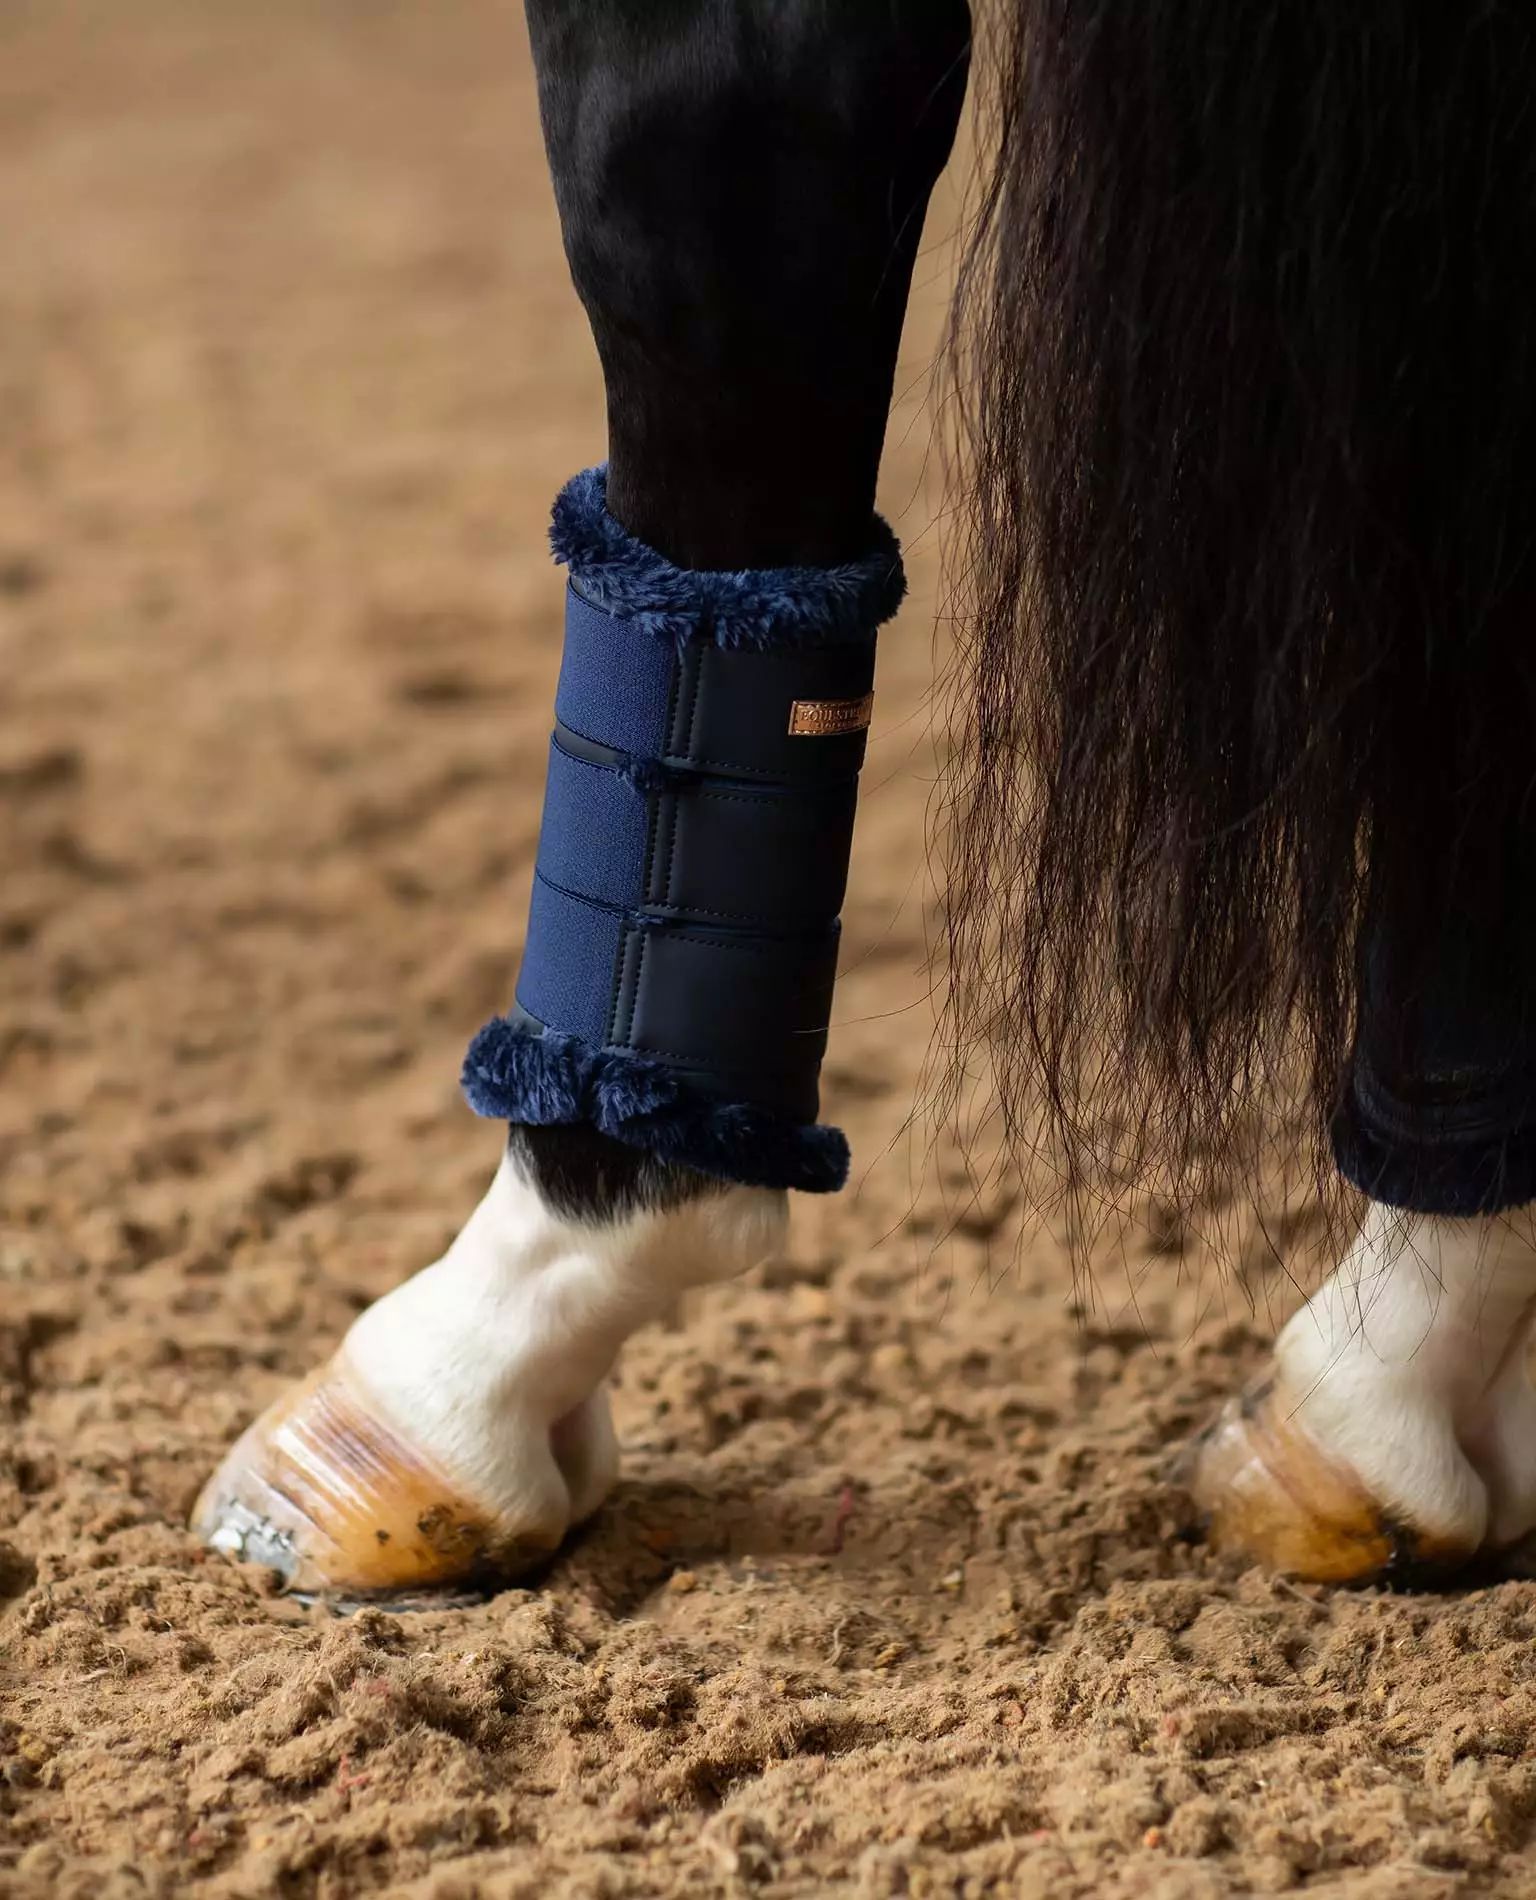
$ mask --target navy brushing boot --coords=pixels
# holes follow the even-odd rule
[[[895,612],[905,589],[898,545],[876,518],[865,557],[842,565],[731,572],[681,570],[627,533],[607,512],[602,468],[576,476],[556,501],[551,538],[556,558],[569,569],[565,642],[526,946],[513,1009],[478,1032],[463,1066],[464,1091],[478,1113],[517,1124],[586,1124],[623,1143],[722,1180],[767,1187],[833,1191],[845,1181],[849,1156],[843,1133],[816,1120],[857,794],[872,700],[876,629]]]

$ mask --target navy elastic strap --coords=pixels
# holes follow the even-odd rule
[[[599,611],[572,586],[567,589],[566,641],[556,699],[556,721],[573,735],[623,755],[652,760],[677,770],[806,785],[857,777],[865,753],[866,727],[818,733],[791,732],[795,706],[857,707],[873,690],[875,636],[826,648],[727,650],[693,642],[677,652],[633,623]]]
[[[841,910],[856,807],[857,782],[854,778],[805,788],[663,771],[645,796],[636,787],[633,761],[571,752],[572,735],[561,732],[551,742],[544,815],[537,860],[541,877],[601,904],[660,917],[786,936],[822,930]]]
[[[663,753],[673,678],[673,656],[658,639],[636,637],[636,628],[590,605],[573,586],[566,586],[565,640],[555,708],[557,722],[581,736],[638,757],[657,758]]]

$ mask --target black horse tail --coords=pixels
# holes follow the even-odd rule
[[[1536,242],[1536,26],[1517,0],[1016,0],[977,55],[984,182],[962,270],[950,359],[965,430],[965,504],[950,555],[958,643],[945,838],[950,989],[941,1069],[953,1107],[982,1059],[1014,1149],[1048,1156],[1058,1189],[1115,1191],[1134,1178],[1187,1206],[1285,1139],[1334,1195],[1329,1126],[1349,1085],[1366,943],[1379,917],[1408,949],[1441,920],[1468,840],[1528,793],[1536,728],[1536,328],[1529,313]]]

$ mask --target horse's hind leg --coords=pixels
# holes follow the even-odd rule
[[[1536,1093],[1530,1059],[1536,1004],[1531,947],[1536,941],[1536,868],[1523,784],[1512,798],[1488,772],[1452,850],[1426,843],[1420,873],[1429,903],[1397,890],[1380,896],[1366,926],[1355,1053],[1334,1128],[1335,1156],[1343,1174],[1372,1197],[1363,1227],[1339,1269],[1280,1333],[1270,1373],[1223,1420],[1202,1449],[1199,1485],[1218,1537],[1278,1568],[1316,1577],[1355,1578],[1424,1566],[1447,1568],[1517,1541],[1536,1525],[1536,1405],[1526,1368],[1536,1302]],[[1516,709],[1505,744],[1518,759],[1526,714]]]
[[[363,1597],[459,1582],[548,1549],[598,1505],[617,1467],[601,1385],[624,1338],[684,1288],[742,1271],[778,1245],[786,1216],[784,1188],[834,1185],[841,1139],[812,1125],[861,734],[838,722],[863,699],[814,686],[871,660],[874,625],[893,607],[900,570],[873,517],[873,496],[907,292],[928,193],[948,153],[964,85],[969,20],[963,0],[891,0],[874,9],[822,0],[531,0],[543,119],[571,268],[603,361],[610,414],[607,491],[584,480],[561,498],[580,654],[570,638],[539,874],[560,931],[531,936],[518,1002],[470,1060],[472,1100],[514,1124],[508,1154],[489,1194],[442,1259],[362,1315],[329,1365],[257,1420],[206,1486],[194,1522],[215,1547],[279,1568],[291,1587]],[[760,644],[812,599],[833,626],[790,629],[763,693],[745,692],[734,650],[715,612],[727,582],[754,596],[750,634]],[[634,742],[636,677],[673,670],[672,700],[694,708],[653,747]],[[713,706],[726,714],[732,769],[758,770],[765,796],[723,784],[715,757],[698,756]],[[711,656],[710,692],[677,699],[680,637]],[[809,652],[811,705],[823,721],[788,725],[802,701],[780,694]],[[701,926],[715,889],[752,914],[733,932]],[[623,860],[618,836],[652,837],[665,799],[673,842]],[[700,846],[687,881],[683,800],[693,806]],[[668,988],[653,972],[680,946],[691,960]],[[644,869],[643,902],[602,886]],[[666,597],[666,624],[652,629],[635,611]],[[587,1041],[560,1011],[608,1024]],[[665,888],[651,890],[652,863],[666,862]]]

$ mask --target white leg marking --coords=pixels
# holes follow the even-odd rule
[[[444,1256],[360,1315],[330,1362],[268,1409],[232,1448],[195,1506],[193,1524],[214,1547],[279,1568],[292,1588],[348,1595],[398,1594],[472,1577],[488,1564],[510,1568],[554,1547],[567,1529],[597,1508],[615,1479],[617,1449],[602,1386],[625,1339],[686,1288],[734,1276],[780,1247],[788,1217],[784,1192],[732,1186],[664,1212],[636,1212],[608,1222],[570,1220],[550,1209],[508,1155],[483,1201]]]
[[[688,1288],[733,1277],[778,1249],[788,1220],[783,1192],[738,1187],[662,1212],[640,1212],[606,1223],[572,1221],[552,1212],[507,1156],[485,1197],[444,1256],[368,1308],[352,1326],[340,1351],[347,1370],[391,1423],[484,1503],[516,1517],[552,1508],[575,1518],[594,1510],[611,1482],[617,1456],[601,1388],[625,1339]]]
[[[1334,1458],[1351,1469],[1387,1513],[1456,1544],[1511,1543],[1536,1524],[1536,1403],[1525,1361],[1536,1304],[1536,1245],[1528,1212],[1467,1221],[1407,1216],[1374,1206],[1344,1262],[1280,1334],[1275,1353],[1281,1386],[1296,1422]]]

